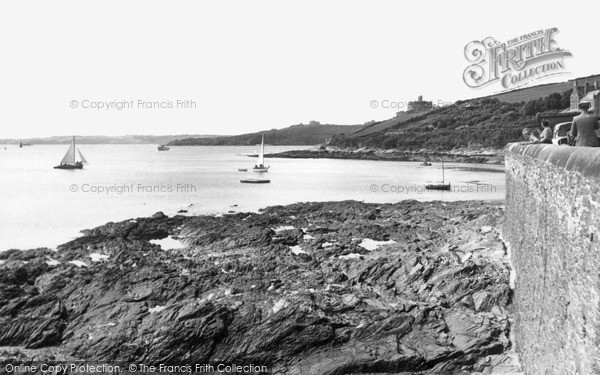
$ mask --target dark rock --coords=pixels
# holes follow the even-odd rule
[[[0,252],[0,346],[20,347],[19,353],[0,353],[0,361],[21,356],[41,358],[52,348],[56,357],[103,361],[138,361],[146,363],[184,362],[192,357],[196,363],[220,362],[266,364],[283,374],[401,373],[412,374],[456,373],[467,370],[488,371],[493,359],[510,349],[508,316],[512,295],[508,286],[509,272],[497,231],[480,231],[481,226],[496,226],[503,214],[498,204],[472,202],[445,203],[408,201],[392,205],[374,205],[355,202],[306,203],[265,208],[261,214],[239,213],[224,216],[168,217],[158,212],[152,217],[107,224],[84,232],[83,236],[60,247],[58,253],[46,249]],[[148,241],[177,235],[188,244],[184,250],[164,251]],[[371,251],[361,246],[363,239],[388,242]],[[93,262],[93,253],[109,257],[101,262]]]

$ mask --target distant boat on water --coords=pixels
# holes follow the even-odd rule
[[[83,164],[87,164],[87,161],[82,154],[80,150],[76,147],[75,136],[73,136],[72,142],[64,157],[62,159],[59,165],[54,167],[54,169],[83,169]],[[76,158],[78,154],[79,158]]]
[[[258,160],[256,165],[253,167],[253,171],[258,172],[268,172],[268,170],[270,166],[265,166],[264,163],[264,135],[262,135],[261,145],[260,152],[258,156]]]
[[[450,190],[451,188],[451,184],[449,183],[445,184],[444,166],[444,162],[442,159],[442,181],[440,182],[435,183],[429,182],[425,185],[425,188],[431,190]]]
[[[159,145],[158,147],[158,151],[168,151],[171,149],[168,146],[164,145]]]
[[[266,179],[243,179],[239,181],[242,183],[250,183],[257,184],[270,183],[270,180]]]
[[[421,166],[429,166],[433,165],[429,162],[425,162],[421,163]]]
[[[238,171],[242,172],[246,172],[249,170],[246,168],[238,168]]]

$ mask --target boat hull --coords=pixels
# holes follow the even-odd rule
[[[426,189],[431,190],[447,190],[447,191],[451,190],[451,185],[449,184],[427,184],[425,187]]]
[[[243,179],[239,181],[242,183],[246,183],[259,184],[270,183],[270,180],[266,179]]]
[[[78,164],[74,165],[63,165],[55,166],[54,169],[64,169],[68,170],[75,169],[83,169],[83,165],[81,164]]]
[[[255,172],[268,172],[269,167],[254,167],[253,170]]]

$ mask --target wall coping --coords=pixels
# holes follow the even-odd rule
[[[564,146],[566,145],[535,144],[511,143],[507,145],[507,154],[512,154],[526,156],[546,162],[560,168],[570,171],[578,172],[586,177],[600,179],[600,147]]]

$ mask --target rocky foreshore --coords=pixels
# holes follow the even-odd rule
[[[500,202],[428,202],[405,201],[395,204],[369,204],[347,201],[268,207],[260,213],[237,213],[220,216],[168,216],[158,213],[151,217],[112,223],[83,232],[83,236],[56,249],[14,250],[0,253],[0,364],[34,361],[125,361],[150,364],[235,363],[267,366],[276,374],[465,374],[518,373],[510,336],[512,290],[509,285],[510,270],[506,250],[498,234],[504,211]],[[179,249],[163,249],[152,241],[169,237],[180,239],[186,245]]]
[[[504,164],[504,157],[503,150],[495,149],[460,149],[444,151],[425,149],[413,151],[391,149],[387,150],[366,148],[358,148],[360,149],[332,147],[328,147],[303,150],[293,150],[284,152],[264,155],[265,157],[280,158],[302,158],[311,159],[318,158],[341,159],[379,160],[400,161],[410,161],[427,162],[444,160],[450,162],[473,163]]]

